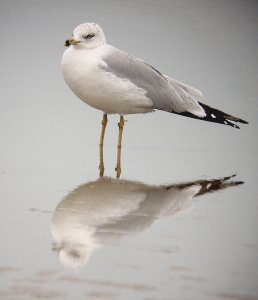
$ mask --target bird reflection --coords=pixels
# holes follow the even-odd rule
[[[148,185],[138,182],[101,177],[95,181],[89,182],[80,186],[66,196],[58,205],[54,211],[51,224],[54,241],[53,249],[56,251],[61,262],[65,265],[71,267],[78,267],[86,264],[94,250],[106,243],[112,243],[129,234],[136,233],[143,230],[148,227],[157,219],[174,215],[185,212],[192,207],[192,198],[226,188],[244,183],[243,182],[231,180],[233,176],[210,180],[201,180],[185,183],[155,186]]]

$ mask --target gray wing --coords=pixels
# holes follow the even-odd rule
[[[163,110],[165,111],[181,113],[182,112],[189,112],[197,116],[201,117],[205,116],[205,112],[198,103],[196,97],[202,94],[194,88],[166,76],[162,74],[150,65],[139,59],[125,52],[110,46],[111,48],[107,55],[104,55],[103,60],[106,64],[102,67],[107,71],[115,74],[119,77],[124,79],[129,80],[139,87],[145,90],[148,97],[153,101],[153,109]]]

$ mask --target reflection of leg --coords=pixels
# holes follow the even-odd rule
[[[102,128],[101,133],[99,146],[100,156],[100,165],[99,163],[100,176],[103,176],[104,174],[104,162],[103,151],[104,139],[105,131],[108,119],[107,118],[107,114],[103,114],[102,124]]]
[[[121,150],[122,140],[122,136],[124,124],[124,120],[123,116],[120,116],[120,122],[118,123],[119,129],[118,145],[117,148],[117,167],[116,165],[117,178],[119,178],[121,174]]]

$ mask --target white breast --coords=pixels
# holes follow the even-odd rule
[[[111,51],[111,47],[107,45],[102,46],[94,49],[77,49],[74,47],[69,47],[65,52],[63,56],[61,65],[64,78],[67,84],[78,97],[89,105],[106,113],[116,113],[121,114],[142,113],[151,111],[152,102],[146,95],[146,91],[138,87],[130,81],[125,79],[119,78],[116,75],[106,71],[100,66],[105,64],[102,58],[104,52]]]

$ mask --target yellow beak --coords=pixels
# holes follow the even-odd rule
[[[64,46],[68,46],[67,47],[71,45],[76,45],[80,43],[80,41],[76,41],[73,37],[71,38],[70,39],[65,41]]]

